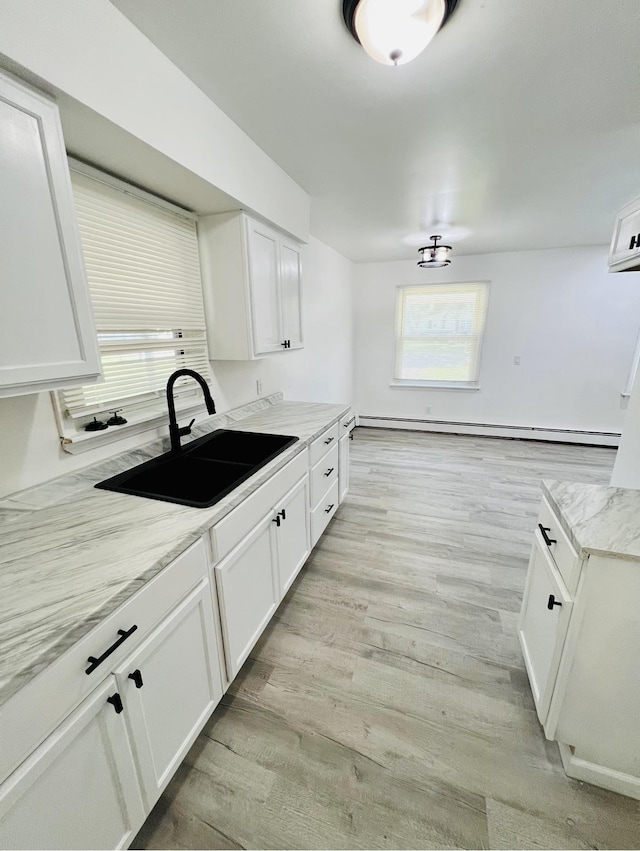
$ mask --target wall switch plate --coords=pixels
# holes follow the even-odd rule
[[[262,393],[262,382],[259,378],[256,381],[256,392],[259,397]]]
[[[519,366],[521,362],[521,357],[519,356],[514,356],[514,357],[513,361],[514,365]]]

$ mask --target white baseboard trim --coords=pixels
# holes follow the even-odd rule
[[[598,786],[635,799],[640,800],[640,778],[581,759],[569,746],[559,742],[559,747],[564,769],[567,776]]]
[[[481,436],[498,437],[556,442],[562,442],[613,447],[617,447],[620,440],[620,433],[601,432],[567,429],[547,428],[479,423],[465,423],[450,421],[427,420],[390,417],[378,417],[366,415],[358,415],[358,423],[359,427],[369,427]]]

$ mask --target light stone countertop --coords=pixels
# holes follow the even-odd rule
[[[349,405],[284,402],[281,393],[212,418],[193,429],[193,439],[221,427],[293,435],[299,440],[211,508],[195,508],[93,488],[94,483],[159,455],[169,447],[166,440],[157,440],[146,446],[0,501],[0,705],[118,607],[161,570],[349,410]]]
[[[559,519],[563,528],[579,555],[593,554],[640,561],[640,490],[607,487],[598,485],[546,480],[543,484],[543,491]]]

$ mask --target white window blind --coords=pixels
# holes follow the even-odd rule
[[[72,183],[82,246],[101,352],[105,380],[101,383],[62,391],[63,406],[69,416],[81,417],[111,408],[152,401],[163,394],[169,374],[182,367],[197,370],[209,381],[209,370],[196,229],[196,223],[154,203],[72,170]],[[193,392],[193,383],[186,380],[183,387],[176,383],[176,392]]]
[[[480,358],[487,309],[489,284],[485,282],[399,287],[397,291],[396,320],[396,352],[394,378],[399,383],[469,387],[478,386]]]

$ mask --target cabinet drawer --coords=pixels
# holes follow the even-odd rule
[[[519,624],[519,638],[540,723],[544,726],[547,716],[571,613],[572,602],[550,555],[540,536],[536,533],[529,565]]]
[[[348,434],[355,426],[355,415],[351,409],[340,419],[339,426],[340,437],[345,434]]]
[[[339,499],[339,487],[337,479],[324,498],[311,513],[311,546],[314,547],[318,540],[324,531],[329,522],[333,517],[338,507]]]
[[[540,536],[560,573],[569,592],[574,593],[577,585],[579,570],[579,559],[574,548],[547,500],[543,498],[538,518],[537,530]],[[553,543],[547,545],[544,535]]]
[[[284,467],[275,474],[211,529],[211,539],[215,563],[227,555],[262,519],[265,515],[273,509],[284,496],[308,470],[308,452],[302,451]]]
[[[332,447],[320,460],[312,469],[310,475],[310,501],[311,507],[315,507],[329,488],[338,477],[339,457],[339,449],[338,442],[334,442]]]
[[[338,421],[332,426],[323,433],[323,434],[310,444],[309,451],[309,464],[312,468],[322,457],[337,441],[339,437],[340,430]]]
[[[141,642],[164,616],[200,581],[209,574],[204,541],[198,541],[145,585],[120,607],[0,707],[0,781],[5,777],[41,743],[52,730]],[[99,660],[117,642],[117,647],[99,664],[89,663],[89,657]]]

